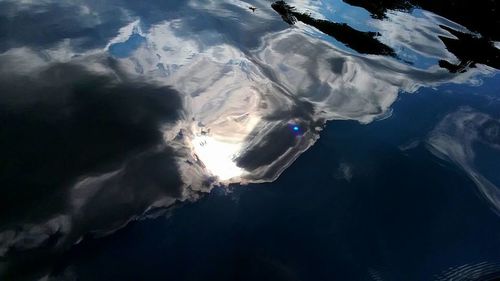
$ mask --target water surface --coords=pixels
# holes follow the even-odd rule
[[[38,2],[2,0],[0,4],[0,114],[0,275],[10,280],[376,280],[493,280],[499,271],[499,206],[500,93],[499,3],[484,0],[467,3],[451,1],[249,1],[51,1]]]

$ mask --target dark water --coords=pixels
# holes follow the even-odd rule
[[[499,2],[485,0],[472,2],[444,1],[250,1],[48,1],[40,2],[0,0],[0,177],[0,280],[473,280],[500,280],[500,29]]]
[[[435,158],[420,141],[444,115],[466,105],[498,117],[499,100],[492,102],[490,98],[499,96],[493,90],[499,81],[497,77],[483,81],[484,94],[473,95],[474,87],[443,87],[436,90],[424,90],[415,95],[405,95],[395,104],[393,117],[368,125],[347,121],[330,123],[326,128],[317,144],[304,154],[273,183],[235,187],[231,194],[217,188],[206,198],[175,210],[171,217],[135,222],[110,237],[84,242],[73,249],[62,264],[71,268],[70,275],[79,276],[83,280],[498,280],[485,276],[500,269],[500,225],[498,217],[477,191],[473,182],[454,166]],[[416,140],[420,142],[403,151],[400,146]]]

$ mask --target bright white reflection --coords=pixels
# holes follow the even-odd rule
[[[213,137],[206,135],[199,135],[194,137],[192,143],[194,151],[199,160],[203,163],[205,167],[212,175],[217,176],[219,180],[223,181],[240,176],[244,173],[244,170],[237,166],[234,160],[242,147],[242,143],[234,143],[218,140]]]
[[[241,181],[241,177],[248,173],[245,169],[238,167],[235,160],[242,151],[251,131],[255,129],[256,125],[262,120],[259,116],[247,114],[228,116],[222,120],[216,120],[217,122],[208,123],[207,126],[200,127],[194,126],[192,129],[194,136],[191,140],[192,151],[203,165],[205,170],[212,175],[217,177],[219,181],[227,183]]]

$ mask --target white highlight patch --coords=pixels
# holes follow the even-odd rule
[[[243,175],[244,170],[237,166],[235,160],[242,147],[242,143],[233,143],[222,141],[206,135],[199,135],[194,138],[192,142],[193,148],[199,160],[204,164],[206,169],[213,175],[218,177],[219,180],[224,181]]]
[[[202,162],[204,167],[211,175],[216,176],[218,180],[226,183],[231,182],[237,182],[248,173],[245,169],[238,167],[236,163],[236,158],[243,152],[245,143],[247,142],[250,134],[261,120],[259,116],[247,114],[239,116],[226,116],[225,120],[208,124],[209,126],[204,129],[198,128],[192,130],[197,131],[191,141],[192,150],[198,160]]]

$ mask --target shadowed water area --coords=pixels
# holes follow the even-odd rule
[[[164,1],[94,0],[34,1],[0,0],[0,243],[0,280],[372,280],[377,281],[448,280],[500,280],[500,32],[499,1],[354,0],[312,1]]]

